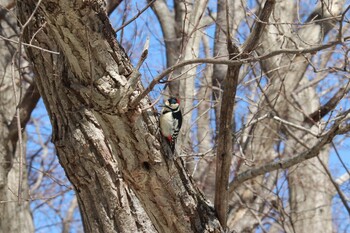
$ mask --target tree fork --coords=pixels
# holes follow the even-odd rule
[[[61,55],[55,55],[30,47],[26,48],[28,56],[32,62],[37,76],[37,86],[49,113],[53,129],[53,141],[57,150],[59,159],[69,179],[75,188],[83,218],[85,232],[112,232],[116,231],[133,232],[222,232],[222,229],[213,210],[192,183],[181,164],[175,166],[175,162],[167,159],[159,141],[160,137],[157,128],[158,122],[153,110],[148,108],[148,99],[144,98],[134,110],[128,112],[128,107],[132,98],[142,92],[143,88],[139,83],[134,89],[127,83],[133,68],[123,50],[115,39],[115,34],[102,7],[102,1],[43,1],[24,33],[24,41],[29,42],[35,33],[34,44],[53,51],[59,51]],[[22,23],[26,22],[33,11],[36,1],[18,1],[18,14]],[[136,197],[130,192],[129,187],[135,193]],[[41,25],[45,20],[46,26]],[[147,109],[143,113],[141,109]],[[136,209],[141,211],[130,211]]]

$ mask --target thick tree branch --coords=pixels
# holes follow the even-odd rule
[[[340,88],[331,99],[330,99],[323,105],[318,109],[309,115],[304,118],[304,122],[309,123],[315,123],[319,121],[326,115],[335,108],[341,99],[349,92],[350,88],[350,86],[348,82],[345,87]]]
[[[21,102],[18,107],[19,108],[20,122],[20,126],[22,130],[24,129],[30,118],[31,114],[40,98],[40,95],[35,85],[35,83],[32,83],[27,90]],[[18,138],[18,129],[16,116],[14,116],[9,126],[9,134],[7,140],[11,141],[11,142],[14,146],[17,142]]]
[[[168,7],[166,2],[163,0],[158,0],[151,6],[159,21],[161,25],[164,35],[165,43],[168,39],[172,38],[176,38],[175,25],[174,14],[170,11]],[[152,0],[148,0],[149,3]]]
[[[259,44],[258,42],[262,34],[264,29],[268,22],[272,11],[273,11],[276,0],[267,0],[265,3],[264,7],[261,12],[259,16],[257,21],[255,21],[256,24],[253,29],[251,33],[245,42],[242,47],[242,49],[245,53],[249,53],[255,49],[258,45]]]
[[[232,146],[233,148],[232,139],[232,118],[236,92],[237,89],[240,65],[236,66],[232,66],[228,67],[227,73],[226,77],[224,81],[224,85],[222,101],[222,106],[220,110],[220,118],[218,140],[216,170],[215,193],[215,198],[214,205],[220,221],[223,227],[226,228],[227,221],[228,205],[228,194],[227,190],[232,156]],[[232,45],[232,42],[227,44],[232,47],[228,48],[230,55],[230,59],[234,53],[238,53],[238,49]]]
[[[233,123],[232,122],[233,111],[238,83],[239,72],[241,65],[236,65],[234,66],[229,66],[227,72],[224,84],[221,109],[220,110],[220,116],[218,140],[217,154],[216,173],[215,199],[214,203],[218,216],[219,220],[225,229],[227,224],[228,204],[228,186],[231,164],[233,143],[232,136]],[[262,23],[256,23],[244,46],[241,54],[240,55],[238,47],[233,44],[231,38],[230,39],[228,9],[226,6],[227,34],[227,47],[230,60],[238,60],[242,57],[244,57],[254,49],[255,49],[258,43],[266,24]],[[267,0],[261,13],[260,19],[268,22],[269,17],[274,7],[275,0]]]

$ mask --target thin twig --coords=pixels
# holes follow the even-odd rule
[[[332,110],[336,107],[339,102],[350,90],[350,80],[346,85],[346,86],[339,89],[332,98],[330,98],[328,102],[312,113],[304,118],[304,122],[309,123],[315,123],[319,121]]]
[[[116,33],[117,32],[122,29],[128,25],[136,19],[146,10],[157,0],[153,0],[147,4],[141,11],[139,11],[137,15],[136,15],[128,21],[118,28],[116,29]]]
[[[22,202],[22,187],[23,179],[22,181],[23,175],[23,150],[22,133],[20,121],[20,112],[18,106],[16,108],[16,109],[14,118],[16,123],[18,139],[19,151],[19,170],[18,189],[18,203],[21,204]],[[14,96],[14,100],[16,104],[17,105],[18,101],[17,91],[15,79],[15,70],[16,56],[17,52],[15,52],[12,59],[12,63],[11,67],[12,71],[12,84]]]
[[[14,73],[14,69],[16,62],[13,61],[12,66],[12,78],[15,101],[16,105],[17,103],[16,110],[16,120],[18,133],[19,159],[19,170],[18,193],[18,201],[20,205],[22,202],[22,194],[23,172],[23,161],[24,157],[23,146],[24,148],[22,137],[22,130],[20,110],[19,106],[19,102],[22,98],[21,76],[21,69],[22,47],[22,36],[25,29],[29,24],[37,11],[42,0],[39,0],[36,5],[35,8],[28,19],[27,20],[23,25],[18,21],[21,27],[20,28],[20,32],[18,36],[18,46],[17,50],[18,54],[18,61],[17,59],[18,65],[17,67],[18,71],[18,76],[20,80],[19,83],[20,84],[19,88],[20,94],[19,99],[17,96],[15,82]],[[17,52],[13,56],[13,60],[15,60]]]
[[[26,21],[25,24],[21,25],[21,30],[23,33],[23,31],[28,25],[31,21],[38,9],[40,4],[41,4],[42,0],[39,0],[36,5],[33,11],[30,16]],[[19,19],[17,22],[20,23]]]
[[[337,192],[343,204],[349,215],[350,217],[350,208],[347,202],[346,198],[344,194],[341,190],[339,186],[332,177],[332,176],[327,167],[321,159],[320,159],[318,155],[317,158],[330,180]]]
[[[349,176],[350,174],[350,172],[343,160],[340,155],[337,149],[335,144],[334,143],[333,141],[332,143],[331,143],[334,150],[339,160],[344,168],[348,174]]]
[[[339,22],[340,22],[338,37],[338,40],[342,40],[343,32],[342,33],[343,27],[343,22],[346,14],[350,9],[350,4],[346,9],[341,16],[341,18]]]
[[[131,74],[128,81],[128,85],[133,88],[134,88],[139,80],[139,78],[141,75],[139,71],[139,70],[143,63],[146,59],[148,55],[149,42],[149,38],[147,38],[139,61],[135,68],[133,70],[132,76]],[[143,97],[141,98],[139,94],[129,105],[129,107],[132,108],[136,107],[136,105],[140,102]]]
[[[139,70],[143,63],[146,59],[148,55],[149,44],[150,42],[149,43],[149,38],[148,36],[144,45],[144,47],[142,53],[140,57],[140,59],[135,68],[137,70]]]
[[[235,65],[239,65],[248,63],[253,62],[262,61],[281,54],[295,54],[312,53],[343,43],[340,41],[336,40],[316,47],[304,49],[284,49],[276,50],[264,55],[253,57],[255,56],[251,56],[247,58],[236,60],[232,60],[212,58],[202,58],[187,60],[178,63],[166,69],[155,78],[152,81],[149,85],[135,100],[139,101],[144,98],[147,94],[151,92],[156,85],[164,78],[175,70],[184,66],[194,64],[202,64],[206,63],[211,64],[225,64],[230,66]]]
[[[37,140],[41,148],[40,153],[41,151],[41,157],[40,170],[45,170],[43,161],[45,161],[49,153],[48,144],[49,140],[43,141],[42,135],[40,131],[40,125],[38,121],[36,120],[34,120],[32,121],[35,127],[35,130],[37,134],[38,139]],[[44,176],[44,172],[38,172],[38,174],[35,183],[31,184],[30,189],[30,193],[35,193],[35,189],[36,191],[41,185],[43,181]]]
[[[22,42],[21,43],[22,45],[38,49],[43,51],[46,52],[58,55],[61,53],[53,51],[42,48],[41,47],[26,43]],[[5,37],[0,35],[0,39],[2,39],[6,41],[8,41],[12,43],[18,44],[19,42],[20,41],[16,41]]]
[[[316,133],[315,133],[311,130],[299,125],[293,123],[285,120],[277,116],[274,116],[273,119],[285,125],[291,126],[292,127],[306,132],[310,134],[315,137],[320,137],[320,135]]]
[[[260,175],[280,169],[285,169],[293,166],[304,161],[312,158],[317,156],[320,151],[323,147],[325,145],[331,142],[336,135],[338,135],[341,130],[339,126],[343,123],[346,116],[349,112],[348,111],[342,115],[342,118],[340,118],[318,143],[311,148],[306,150],[298,155],[291,158],[286,159],[279,161],[273,162],[254,168],[250,169],[239,174],[236,177],[230,184],[229,190],[230,190],[231,195],[237,186],[245,181],[256,177]]]

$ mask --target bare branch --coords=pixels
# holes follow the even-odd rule
[[[255,21],[256,25],[255,25],[253,30],[243,45],[243,50],[245,53],[249,53],[254,50],[257,46],[258,44],[258,40],[259,40],[268,21],[275,4],[276,0],[267,0],[261,13],[258,17],[259,21]]]
[[[222,106],[220,110],[220,116],[219,129],[218,140],[217,155],[215,189],[215,198],[214,205],[218,215],[219,221],[225,229],[227,224],[228,202],[228,191],[227,189],[231,164],[232,154],[232,146],[233,148],[232,140],[232,118],[236,92],[237,89],[240,66],[238,66],[231,66],[228,68],[226,77],[224,81],[225,82],[222,99]],[[238,53],[238,49],[230,43],[227,44],[232,47],[228,49],[230,54],[230,59],[233,53]]]
[[[118,28],[116,29],[116,33],[117,32],[122,29],[128,25],[136,19],[145,11],[157,0],[153,0],[147,4],[142,10],[137,13],[139,14],[137,14],[132,18]]]
[[[292,127],[306,132],[310,134],[315,137],[317,137],[322,136],[314,132],[310,129],[308,129],[300,125],[298,125],[283,119],[277,116],[273,116],[273,119],[285,125],[291,126]]]
[[[229,66],[228,68],[226,77],[224,81],[224,86],[222,100],[222,105],[220,111],[219,131],[218,138],[216,173],[215,199],[214,204],[220,222],[225,229],[227,225],[228,203],[228,186],[232,155],[232,150],[233,146],[232,139],[232,127],[233,129],[232,119],[233,111],[238,83],[239,73],[241,66],[241,65]],[[257,23],[253,29],[253,30],[246,42],[242,53],[250,53],[257,45],[263,30],[267,24]],[[229,53],[229,60],[239,60],[242,56],[246,56],[246,54],[241,55],[237,46],[233,44],[230,36],[229,27],[230,23],[229,22],[227,2],[226,3],[227,36],[227,49]],[[267,0],[261,13],[262,19],[267,22],[275,4],[275,0]]]
[[[26,43],[22,42],[21,43],[22,45],[35,48],[46,52],[58,55],[61,53],[53,51],[42,48],[41,47]],[[16,41],[5,37],[0,35],[0,39],[2,39],[8,41],[12,43],[18,44],[19,42],[20,41]]]
[[[336,40],[338,41],[333,41],[322,45],[311,48],[303,49],[284,49],[276,50],[264,55],[254,57],[254,56],[248,57],[250,58],[238,59],[231,60],[216,58],[201,58],[188,60],[180,62],[168,68],[163,71],[155,78],[152,81],[146,89],[136,98],[134,102],[138,102],[142,99],[149,93],[150,93],[157,84],[164,78],[175,70],[184,66],[192,64],[205,64],[203,63],[213,64],[239,65],[244,64],[251,62],[255,62],[265,60],[278,55],[283,54],[296,54],[313,53],[321,50],[326,49],[338,44],[340,44],[343,42]],[[135,105],[133,102],[133,106]]]
[[[312,148],[308,149],[300,154],[291,158],[279,161],[266,164],[246,171],[241,173],[236,177],[234,181],[230,183],[229,192],[232,193],[238,185],[248,180],[261,175],[280,169],[285,169],[295,165],[309,159],[316,157],[319,153],[323,146],[331,142],[333,138],[341,132],[340,125],[345,117],[343,115],[342,119],[338,120],[334,125],[320,141],[315,145]]]
[[[341,157],[337,148],[335,144],[333,143],[335,142],[332,142],[332,146],[337,156],[343,167],[346,171],[348,175],[349,176],[350,176],[350,172],[346,165]],[[340,185],[339,182],[338,184]]]
[[[350,87],[349,82],[348,82],[345,87],[339,89],[331,99],[326,103],[318,109],[309,115],[304,118],[304,122],[311,123],[315,123],[319,121],[332,110],[336,107],[340,100],[350,91]]]
[[[21,130],[25,127],[28,122],[30,118],[30,116],[40,98],[40,95],[36,87],[35,88],[35,83],[32,83],[27,90],[24,96],[22,101],[19,105],[20,124]],[[11,141],[14,146],[17,142],[18,138],[17,116],[14,116],[9,126],[9,135],[7,139],[7,140]]]
[[[341,19],[339,21],[340,25],[339,28],[338,39],[341,40],[342,40],[343,34],[343,25],[344,19],[346,15],[346,14],[350,9],[350,4],[343,13],[342,12]]]
[[[137,70],[139,70],[141,66],[146,59],[148,55],[149,43],[149,39],[147,36],[146,42],[145,42],[143,50],[141,54],[140,59],[135,68]]]
[[[339,186],[335,180],[333,179],[331,174],[327,167],[321,159],[317,155],[318,160],[324,169],[330,180],[337,192],[343,204],[349,215],[350,217],[350,208],[347,202],[346,198],[344,194],[341,190]]]

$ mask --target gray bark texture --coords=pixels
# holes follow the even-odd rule
[[[115,39],[115,35],[104,10],[102,1],[88,1],[42,1],[24,34],[24,40],[28,42],[37,31],[33,43],[40,47],[59,52],[59,55],[27,47],[27,54],[31,59],[37,75],[37,86],[49,113],[53,129],[53,139],[60,161],[69,179],[75,188],[86,232],[213,232],[221,229],[213,211],[192,183],[180,162],[169,159],[168,151],[163,151],[157,127],[158,123],[152,108],[148,108],[148,99],[143,99],[136,108],[129,108],[130,101],[144,89],[138,82],[139,72],[133,69],[126,55]],[[18,1],[18,14],[22,23],[26,22],[34,10],[35,1]]]
[[[17,124],[12,123],[16,121],[16,107],[23,98],[20,93],[24,92],[29,87],[19,78],[18,65],[18,46],[9,42],[4,40],[0,40],[0,134],[0,232],[3,233],[11,232],[16,233],[27,233],[34,232],[33,220],[29,206],[27,175],[25,160],[25,135],[23,135],[22,142],[18,144]],[[7,38],[18,39],[18,32],[17,23],[11,12],[6,9],[1,9],[0,29],[1,35]],[[11,8],[11,1],[0,1],[0,6],[8,6]],[[21,147],[22,153],[19,153]]]
[[[256,109],[255,118],[267,114],[277,115],[282,118],[297,125],[301,125],[316,132],[318,127],[304,123],[304,118],[320,108],[319,98],[314,87],[306,88],[295,96],[294,91],[299,87],[308,83],[308,77],[304,76],[306,69],[309,65],[310,54],[296,55],[281,55],[265,60],[261,64],[270,81],[266,89],[262,90],[264,97]],[[317,159],[313,158],[289,169],[288,177],[290,198],[289,202],[291,215],[287,217],[282,211],[280,215],[286,217],[282,224],[282,229],[287,232],[332,232],[331,210],[332,190],[330,181]],[[296,15],[296,5],[293,1],[277,2],[270,20],[277,23],[266,27],[257,51],[260,56],[281,49],[298,49],[314,47],[321,44],[325,35],[334,26],[330,19],[321,23],[313,23],[303,27],[296,32],[292,31],[290,26],[285,24],[278,24],[278,22],[293,22]],[[259,122],[248,130],[251,135],[244,144],[248,145],[245,155],[256,164],[267,164],[279,156],[273,147],[281,138],[281,133],[286,136],[284,156],[290,158],[317,144],[320,139],[308,133],[285,126],[271,119],[267,119]],[[254,224],[259,225],[257,214],[266,210],[265,201],[274,197],[263,191],[272,189],[271,184],[275,183],[277,178],[274,173],[267,176],[261,176],[244,183],[244,186],[238,186],[235,190],[236,197],[232,203],[230,227],[238,232],[254,229]],[[340,14],[343,2],[339,1],[327,2],[328,7],[320,17],[324,18]],[[319,156],[327,165],[329,153],[327,144],[320,152]],[[241,171],[250,168],[242,166]],[[251,211],[249,209],[259,210],[257,212]],[[315,12],[321,12],[318,7]]]
[[[330,189],[331,185],[329,179],[322,168],[316,157],[291,168],[290,167],[288,176],[292,227],[295,232],[332,232],[332,221],[330,220],[332,195]],[[274,109],[282,118],[299,125],[309,126],[303,122],[305,115],[309,115],[313,112],[320,108],[319,98],[314,88],[307,88],[295,96],[293,91],[300,86],[308,82],[304,75],[309,63],[306,57],[310,57],[310,55],[302,56],[296,55],[291,57],[285,56],[280,57],[278,62],[275,60],[267,60],[263,66],[266,72],[272,70],[283,64],[286,68],[279,69],[274,72],[269,72],[269,77],[272,83],[271,88],[267,89],[269,101],[273,103]],[[286,48],[304,48],[316,46],[321,44],[324,37],[330,29],[329,20],[324,23],[318,23],[310,24],[300,29],[296,35],[292,35],[288,28],[281,26],[270,26],[266,33],[270,41],[276,41],[273,47],[271,43],[261,46],[264,53],[286,46]],[[314,145],[318,142],[318,138],[299,130],[282,128],[282,131],[286,134],[287,140],[286,144],[294,146],[287,147],[284,156],[290,157],[301,152],[301,150],[306,149],[304,145],[310,146]],[[324,6],[322,18],[341,14],[342,1],[325,2],[329,7]],[[284,9],[290,9],[290,13],[296,11],[294,4],[286,3],[277,5],[275,17],[285,21],[291,21],[293,16],[282,13]],[[297,44],[290,42],[283,45],[281,40],[275,36],[274,30],[281,31],[295,41],[301,41]],[[320,152],[319,157],[328,165],[329,147],[325,146],[323,150]],[[317,131],[317,126],[312,126],[311,130]],[[319,8],[314,12],[320,12]]]
[[[292,232],[296,233],[333,232],[332,213],[332,199],[335,194],[329,174],[325,170],[329,157],[329,144],[336,135],[348,132],[350,127],[347,123],[349,110],[341,110],[337,117],[326,123],[321,118],[335,107],[343,95],[335,95],[326,107],[321,105],[319,93],[306,75],[315,52],[343,43],[341,32],[332,43],[324,45],[326,36],[336,26],[345,0],[321,1],[308,16],[305,24],[298,23],[298,1],[259,1],[255,9],[247,9],[245,1],[218,0],[216,13],[210,12],[207,0],[174,1],[173,6],[164,0],[157,0],[150,6],[158,19],[163,32],[168,72],[162,78],[168,80],[165,96],[172,95],[180,98],[184,119],[176,150],[177,158],[172,157],[169,146],[160,134],[157,114],[142,85],[139,71],[134,68],[124,50],[115,38],[115,33],[108,19],[104,0],[52,0],[48,1],[18,0],[17,14],[22,26],[22,41],[38,47],[26,46],[26,52],[35,73],[36,90],[40,92],[51,120],[52,138],[59,160],[75,190],[85,232],[158,232],[163,233],[218,232],[254,232],[259,225],[264,233],[268,224],[270,232]],[[15,170],[13,142],[17,140],[6,127],[1,127],[1,136],[10,135],[11,144],[0,144],[0,196],[10,183],[7,180]],[[17,104],[10,94],[11,83],[6,85],[1,93],[1,125],[12,121]],[[203,44],[205,58],[210,57],[209,42],[204,27],[216,23],[213,53],[214,58],[190,63],[201,55],[200,49]],[[237,124],[237,115],[244,111],[237,108],[242,98],[250,105],[241,124]],[[197,130],[198,147],[192,142],[193,127]],[[196,167],[184,164],[182,156],[196,162]],[[279,195],[280,182],[285,182],[286,195]],[[242,23],[251,27],[249,32],[237,30]],[[240,44],[234,39],[246,32],[245,41]],[[208,63],[202,75],[198,75],[202,61]],[[122,1],[109,1],[109,9]],[[197,109],[197,118],[193,124],[193,109]],[[199,189],[203,191],[214,204],[209,203]],[[200,159],[193,159],[192,153],[198,153]],[[7,67],[11,59],[7,59],[2,67]],[[69,225],[64,225],[64,232],[69,231]],[[345,94],[350,87],[341,87]],[[4,76],[7,83],[11,81],[11,77]],[[216,122],[211,122],[210,111]],[[184,60],[189,64],[179,66]],[[186,165],[193,177],[188,175]],[[241,94],[244,87],[247,94]]]

